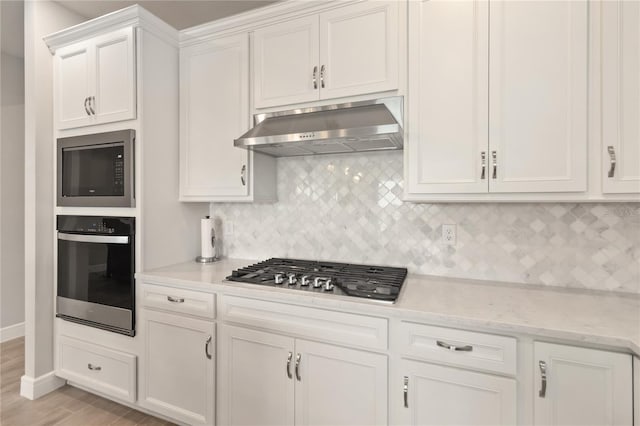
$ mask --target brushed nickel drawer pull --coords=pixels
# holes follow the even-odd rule
[[[293,353],[289,351],[288,355],[286,369],[287,378],[292,379],[291,368],[290,370]]]
[[[299,352],[296,357],[295,366],[295,371],[296,379],[301,382],[301,378],[299,368],[301,360],[301,355]]]
[[[87,366],[89,370],[96,371],[101,371],[101,366],[95,366],[92,364],[90,362]]]
[[[320,74],[321,88],[325,88],[325,70],[325,65],[322,65],[320,70]]]
[[[95,96],[91,96],[89,99],[89,109],[92,115],[94,115],[96,114],[94,109],[93,106],[95,102]]]
[[[492,151],[492,167],[493,165],[492,179],[497,179],[497,151]]]
[[[167,300],[170,302],[175,303],[184,303],[185,299],[183,298],[175,298],[171,296],[167,296]]]
[[[613,178],[615,173],[616,163],[616,159],[615,150],[613,146],[608,146],[607,150],[610,157],[610,168],[608,172],[608,176],[609,178]]]
[[[314,90],[317,89],[318,89],[317,79],[317,75],[318,67],[314,65],[312,77],[313,86]]]
[[[241,182],[243,186],[246,186],[246,165],[243,165],[241,169],[240,178]]]
[[[87,114],[87,115],[91,115],[91,114],[89,110],[87,105],[89,100],[89,97],[86,97],[84,101],[84,108]]]
[[[408,376],[404,376],[403,395],[404,403],[404,407],[407,408],[409,407],[408,402],[409,383],[409,379]]]
[[[483,151],[481,153],[481,180],[483,180],[485,179],[486,169],[486,153],[487,152]]]
[[[451,351],[471,352],[473,349],[472,345],[458,346],[452,345],[439,340],[437,341],[436,342],[437,346],[447,349]]]
[[[547,379],[546,370],[546,362],[544,361],[539,361],[539,365],[541,376],[541,388],[539,391],[539,397],[541,398],[545,398],[546,394]]]
[[[209,336],[206,341],[205,344],[205,354],[208,359],[212,359],[212,356],[209,350],[209,347],[212,341],[212,336]]]

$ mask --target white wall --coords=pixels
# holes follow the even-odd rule
[[[51,1],[30,0],[25,2],[25,300],[25,376],[22,381],[21,395],[29,396],[29,386],[34,380],[53,371],[53,322],[54,308],[53,271],[53,241],[54,223],[53,212],[54,202],[52,181],[54,148],[52,106],[52,57],[42,38],[46,35],[81,22],[86,19]]]
[[[24,162],[24,59],[2,53],[0,62],[1,68],[1,102],[0,189],[0,233],[1,237],[0,256],[0,328],[4,329],[24,322]]]

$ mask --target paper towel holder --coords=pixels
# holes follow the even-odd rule
[[[214,256],[211,257],[199,256],[196,257],[195,260],[197,263],[203,263],[203,264],[215,262],[215,261],[219,260],[218,256],[216,256],[216,240],[215,231],[213,227],[211,229],[211,247],[213,248],[213,252]],[[210,216],[206,216],[206,220],[210,218]]]

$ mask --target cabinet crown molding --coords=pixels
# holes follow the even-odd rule
[[[43,39],[47,45],[52,55],[60,48],[76,42],[97,36],[108,32],[127,27],[141,27],[151,32],[170,44],[176,47],[178,46],[178,31],[174,28],[142,7],[137,4],[99,17],[62,30],[44,37]]]
[[[331,0],[319,2],[292,0],[287,0],[257,9],[252,10],[189,28],[180,31],[180,46],[183,47],[209,40],[213,38],[234,33],[252,31],[259,28],[306,15],[313,14],[368,0]]]

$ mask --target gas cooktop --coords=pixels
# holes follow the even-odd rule
[[[394,303],[398,296],[407,274],[408,269],[404,268],[351,264],[278,258],[273,258],[234,271],[226,280],[270,286],[289,288],[306,291],[328,293],[358,297],[384,302]]]

